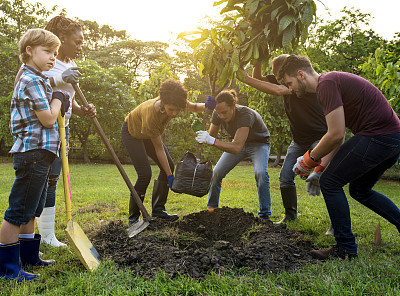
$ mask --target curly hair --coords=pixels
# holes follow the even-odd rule
[[[161,102],[165,105],[173,105],[181,109],[186,109],[188,94],[187,90],[181,82],[177,80],[173,79],[168,79],[161,83],[159,90],[159,95]]]
[[[225,90],[219,93],[216,97],[217,104],[224,102],[229,106],[231,107],[236,103],[238,102],[238,99],[236,91],[233,89],[228,89],[230,90]]]
[[[53,33],[59,37],[64,36],[66,36],[73,33],[77,31],[82,31],[82,28],[80,24],[70,19],[65,17],[65,16],[60,15],[51,19],[46,26],[45,29]]]
[[[26,63],[29,61],[30,57],[26,51],[26,49],[29,45],[31,47],[40,46],[49,47],[47,48],[55,49],[59,47],[61,43],[59,39],[56,35],[49,31],[42,29],[36,28],[38,29],[29,29],[21,38],[18,44],[20,54],[19,59],[20,57],[21,62]]]

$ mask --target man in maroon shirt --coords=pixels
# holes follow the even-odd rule
[[[320,159],[328,154],[334,155],[319,181],[332,224],[337,245],[329,250],[314,250],[310,253],[321,260],[332,256],[344,259],[346,255],[350,258],[357,256],[357,246],[351,228],[350,211],[343,187],[348,183],[350,195],[355,199],[392,223],[400,230],[400,210],[388,197],[371,189],[386,170],[396,163],[400,155],[400,120],[383,95],[373,84],[359,76],[353,74],[341,72],[331,72],[320,75],[313,69],[309,60],[304,57],[293,55],[287,58],[280,70],[278,80],[283,80],[286,84],[299,98],[308,92],[314,92],[323,108],[328,128],[327,132],[315,148],[306,152],[297,162],[293,169],[300,176],[305,177],[320,163]],[[346,126],[355,135],[342,145],[345,135]]]

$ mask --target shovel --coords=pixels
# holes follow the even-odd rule
[[[69,241],[75,252],[86,268],[92,271],[96,269],[100,263],[98,253],[81,228],[72,218],[72,200],[70,184],[68,159],[66,153],[66,144],[65,121],[60,112],[57,119],[59,127],[60,136],[62,145],[61,146],[61,150],[62,168],[64,191],[66,210],[67,222],[67,226],[66,230]]]
[[[149,224],[152,218],[148,213],[141,200],[129,179],[118,158],[114,150],[108,140],[96,117],[90,118],[107,149],[111,155],[119,171],[130,191],[133,197],[143,216],[143,220],[139,220],[139,221],[131,225],[128,229],[128,236],[132,237],[136,235],[145,229]],[[73,87],[77,94],[80,99],[83,106],[88,107],[89,105],[86,99],[81,90],[77,84],[72,84]]]

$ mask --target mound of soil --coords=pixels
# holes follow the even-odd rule
[[[103,259],[110,259],[118,264],[129,267],[139,275],[151,277],[160,269],[172,277],[178,274],[182,274],[197,278],[201,277],[210,272],[236,268],[244,268],[264,273],[269,273],[297,268],[309,262],[315,262],[309,254],[312,247],[312,243],[304,239],[301,233],[288,230],[285,226],[274,225],[243,211],[242,209],[222,207],[217,209],[212,213],[205,211],[190,214],[175,222],[166,222],[160,219],[155,219],[143,232],[132,238],[128,238],[126,230],[128,226],[121,221],[113,221],[103,226],[96,234],[92,242]]]

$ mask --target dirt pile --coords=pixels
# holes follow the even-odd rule
[[[309,262],[315,262],[309,254],[312,247],[311,242],[304,240],[302,234],[287,229],[283,226],[278,226],[255,217],[250,213],[245,213],[242,209],[222,207],[211,213],[204,211],[190,214],[175,222],[167,222],[157,219],[151,222],[149,227],[137,236],[129,239],[126,232],[127,225],[120,221],[113,221],[102,227],[92,240],[95,247],[103,259],[110,259],[121,265],[128,266],[138,274],[144,276],[152,277],[160,268],[170,276],[184,274],[196,278],[202,277],[212,270],[216,271],[235,268],[245,268],[263,273],[267,273],[293,269]]]

